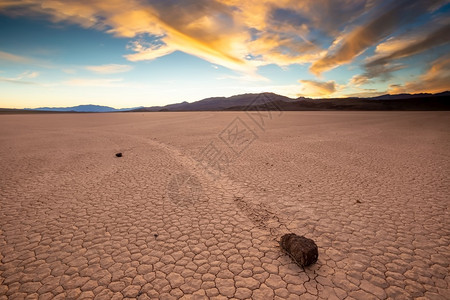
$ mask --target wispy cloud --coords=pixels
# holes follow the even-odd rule
[[[74,68],[63,68],[62,71],[67,74],[74,74],[78,71]]]
[[[0,77],[0,81],[9,83],[18,84],[28,84],[26,85],[33,84],[37,84],[36,82],[28,81],[28,79],[33,79],[39,76],[40,75],[39,72],[33,71],[26,71],[14,77]]]
[[[91,87],[113,87],[124,86],[123,82],[122,84],[123,79],[119,78],[113,78],[115,79],[107,78],[73,78],[63,82],[64,85],[74,86]]]
[[[26,78],[28,78],[30,79],[38,77],[40,74],[39,72],[35,71],[26,71],[20,74],[14,79],[19,80]]]
[[[87,66],[85,67],[86,69],[95,73],[102,74],[111,74],[127,72],[132,71],[133,67],[129,65],[113,64],[107,64],[105,65],[97,65]]]
[[[0,51],[0,60],[18,63],[28,63],[33,62],[33,59],[27,57],[14,54],[2,51]]]
[[[236,80],[242,82],[250,82],[263,81],[267,82],[271,81],[267,78],[258,74],[243,74],[241,75],[229,75],[219,76],[217,79],[221,80],[226,79],[231,79]]]
[[[31,85],[37,84],[37,83],[29,81],[17,80],[12,79],[3,77],[0,77],[0,82],[4,82],[16,84],[20,84]]]

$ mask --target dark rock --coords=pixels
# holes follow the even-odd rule
[[[356,200],[356,203],[361,204],[362,202],[360,200]]]
[[[282,236],[280,240],[280,245],[291,257],[299,266],[304,267],[308,266],[316,262],[318,258],[318,248],[315,242],[311,239],[291,233]]]
[[[116,153],[116,155],[115,153],[116,157],[122,157],[122,153]]]
[[[155,233],[154,236],[155,240],[159,235]]]

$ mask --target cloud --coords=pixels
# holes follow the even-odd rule
[[[137,61],[152,60],[169,54],[177,50],[166,45],[142,41],[134,41],[128,45],[128,49],[130,49],[136,53],[125,55],[126,58],[130,61],[136,62]]]
[[[431,63],[429,69],[416,80],[408,82],[403,85],[395,84],[390,85],[389,89],[389,93],[436,93],[450,90],[450,54],[446,54]]]
[[[17,63],[29,63],[33,61],[32,59],[24,56],[21,56],[14,54],[2,51],[0,51],[0,60],[12,62]]]
[[[39,72],[35,71],[26,71],[18,75],[15,79],[18,80],[29,78],[30,79],[38,77],[40,74]]]
[[[389,7],[385,8],[380,8],[381,13],[362,26],[357,26],[351,31],[341,37],[338,37],[328,51],[326,55],[312,64],[310,71],[317,75],[323,72],[331,69],[343,64],[351,62],[354,58],[358,56],[368,48],[380,42],[394,32],[401,26],[414,20],[425,12],[436,7],[438,5],[445,3],[445,0],[418,0],[414,1],[406,0],[393,1]]]
[[[379,78],[385,81],[392,78],[391,73],[408,67],[403,64],[394,62],[395,61],[422,53],[430,49],[449,43],[450,39],[448,32],[450,32],[450,24],[448,20],[444,20],[444,22],[432,22],[421,28],[407,33],[403,35],[390,38],[376,47],[374,55],[365,59],[365,62],[363,66],[365,70],[363,74],[356,75],[351,78],[350,84],[359,85],[370,83],[373,78]]]
[[[298,81],[302,84],[301,91],[302,94],[314,97],[323,97],[328,96],[336,92],[337,90],[337,85],[335,81],[331,81],[325,82],[310,80],[300,80]]]
[[[0,0],[1,13],[11,16],[46,16],[51,22],[76,24],[83,27],[102,31],[117,37],[130,39],[124,58],[133,62],[153,60],[180,51],[203,59],[214,65],[225,67],[239,72],[242,78],[253,80],[266,80],[256,73],[261,66],[273,64],[285,68],[293,64],[311,64],[310,71],[317,75],[340,65],[351,62],[370,47],[378,47],[372,61],[366,61],[365,71],[352,79],[352,84],[365,84],[373,77],[389,78],[390,73],[406,66],[392,61],[426,50],[428,45],[442,43],[442,32],[449,29],[444,27],[434,36],[426,34],[422,40],[415,39],[405,40],[396,44],[388,39],[399,33],[402,26],[409,25],[419,17],[448,2],[447,0],[396,0],[388,1],[366,0],[246,0],[127,0],[80,0],[74,1],[52,0],[33,0],[11,1]],[[86,66],[89,70],[101,74],[113,74],[129,70],[123,65],[105,65],[101,66]],[[25,62],[22,57],[7,55],[0,51],[0,58]],[[310,82],[303,85],[313,87]],[[316,92],[320,90],[316,85]]]
[[[129,50],[135,52],[124,56],[131,61],[151,60],[177,51],[181,51],[199,57],[217,65],[248,74],[254,74],[260,65],[275,64],[282,66],[293,64],[309,63],[323,55],[323,49],[311,39],[311,26],[317,27],[317,31],[335,35],[339,28],[371,7],[372,0],[306,0],[301,2],[292,0],[243,1],[229,0],[140,1],[134,0],[125,1],[81,0],[76,1],[48,0],[0,1],[3,10],[10,15],[46,15],[54,22],[71,22],[86,28],[94,28],[105,31],[119,37],[136,38]]]
[[[256,74],[250,74],[252,75],[247,74],[244,74],[240,75],[236,75],[238,76],[232,75],[226,75],[217,77],[217,79],[221,80],[225,79],[229,79],[236,80],[242,82],[246,82],[265,81],[267,82],[271,81],[267,78],[263,76]]]
[[[11,78],[0,77],[0,82],[4,82],[16,84],[20,84],[31,85],[37,84],[38,83],[27,81],[19,80],[9,79]]]
[[[14,77],[0,77],[0,81],[5,82],[17,84],[38,84],[35,82],[28,81],[25,79],[32,79],[37,77],[40,75],[39,72],[33,71],[26,71]]]
[[[378,53],[386,53],[376,56],[364,65],[368,68],[384,65],[394,60],[414,55],[422,52],[434,47],[445,44],[450,42],[450,23],[444,25],[425,36],[407,40],[398,40],[394,45],[396,46],[379,45]]]
[[[127,72],[133,69],[133,67],[129,65],[111,64],[107,64],[105,65],[99,65],[87,66],[85,67],[86,69],[95,73],[102,74],[111,74]]]
[[[350,79],[349,84],[357,86],[365,84],[370,83],[372,78],[380,77],[382,81],[386,81],[392,78],[392,73],[399,70],[406,68],[406,66],[401,64],[385,63],[387,64],[372,66],[370,67],[366,67],[366,71],[362,74],[355,75]]]
[[[97,79],[87,78],[74,78],[63,82],[63,84],[72,86],[89,87],[114,87],[123,86],[125,85],[121,83],[119,83],[123,81],[123,79],[117,79],[101,78]]]
[[[74,74],[78,71],[76,69],[70,68],[63,68],[62,71],[67,74]]]

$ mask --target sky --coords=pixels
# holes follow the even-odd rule
[[[272,92],[294,98],[301,97],[324,98],[354,96],[365,97],[391,93],[434,93],[450,90],[450,0],[161,0],[0,0],[0,107],[8,108],[62,107],[89,104],[107,105],[117,108],[161,105],[186,101],[190,102],[210,97],[249,93]]]

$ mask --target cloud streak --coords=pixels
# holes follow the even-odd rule
[[[9,83],[18,84],[32,85],[37,84],[36,82],[28,81],[28,79],[33,79],[39,76],[39,72],[33,71],[26,71],[14,77],[0,77],[0,81]]]
[[[83,87],[113,87],[124,86],[123,82],[122,84],[123,79],[119,78],[74,78],[61,82],[65,85]]]
[[[86,66],[85,68],[90,71],[99,74],[113,74],[127,72],[132,71],[133,67],[129,65],[111,64],[108,64],[104,65],[100,65]]]
[[[0,51],[0,60],[17,63],[30,63],[34,61],[32,59],[27,57],[14,54],[8,52]]]

